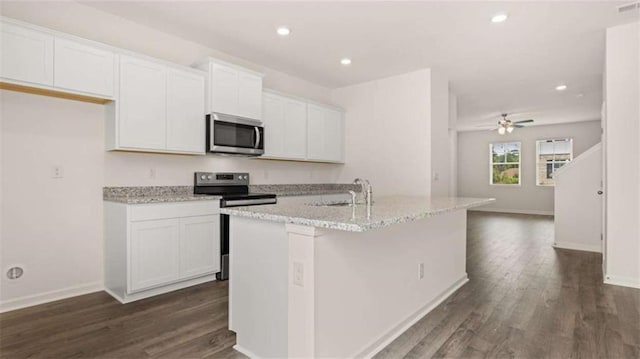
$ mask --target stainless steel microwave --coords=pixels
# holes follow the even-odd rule
[[[261,121],[235,116],[218,113],[212,113],[206,116],[207,132],[207,151],[213,153],[246,156],[259,156],[264,154],[264,128]]]

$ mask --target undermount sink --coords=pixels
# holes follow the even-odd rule
[[[319,202],[321,203],[309,203],[308,205],[312,206],[321,207],[351,207],[352,205],[351,203],[347,202],[339,202],[327,203],[323,203]]]

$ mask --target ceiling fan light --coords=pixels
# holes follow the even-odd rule
[[[500,127],[498,128],[498,132],[500,135],[504,135],[505,133],[505,127]]]
[[[512,133],[514,129],[514,127],[510,126],[506,128],[506,130],[508,133]]]

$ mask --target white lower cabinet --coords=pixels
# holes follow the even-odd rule
[[[180,266],[178,255],[180,247],[179,224],[179,219],[170,219],[166,220],[131,222],[130,254],[129,258],[130,272],[130,288],[132,292],[175,281],[180,277]]]
[[[217,201],[207,201],[149,204],[129,204],[110,202],[105,202],[104,208],[105,220],[105,289],[120,302],[125,303],[212,280],[215,274],[220,271],[220,238],[219,205]]]
[[[219,238],[220,224],[220,215],[206,216],[184,218],[180,220],[180,234],[182,239],[180,242],[180,276],[185,277],[190,277],[208,273],[219,272],[220,268],[220,254],[219,241],[213,242],[211,238]]]

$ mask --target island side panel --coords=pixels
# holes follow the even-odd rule
[[[391,226],[382,229],[359,233],[328,230],[315,238],[314,254],[315,330],[315,357],[364,357],[372,355],[386,345],[409,326],[430,311],[458,288],[468,281],[466,270],[466,210],[460,210],[425,219]],[[424,263],[424,277],[419,279],[419,263]]]
[[[230,223],[229,328],[237,333],[236,349],[251,357],[287,357],[287,314],[288,242],[284,224],[240,217],[230,216]]]

